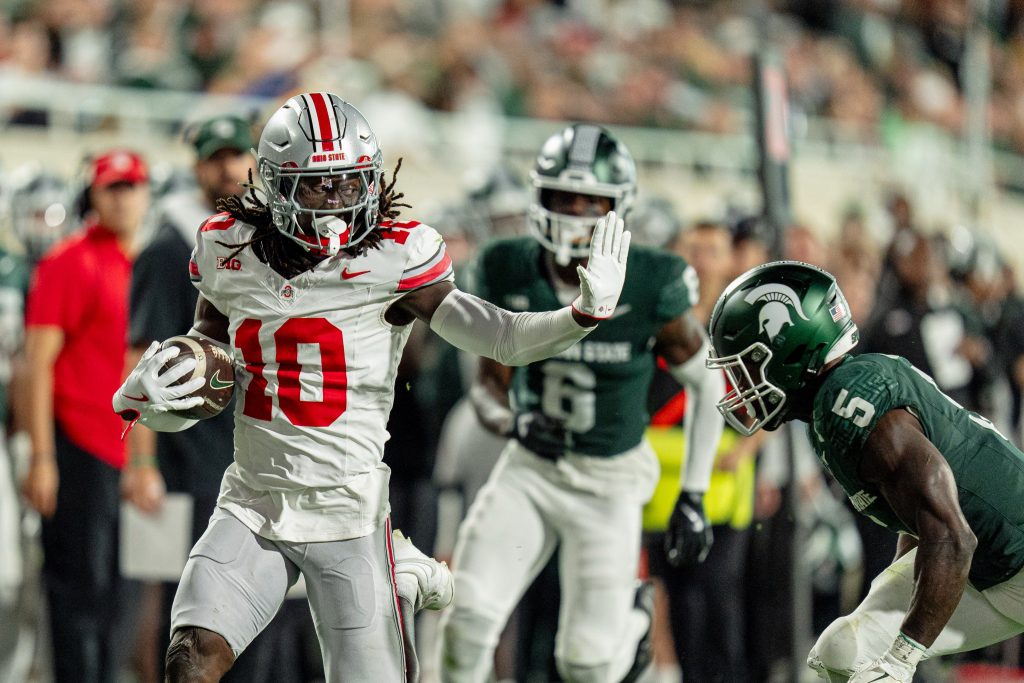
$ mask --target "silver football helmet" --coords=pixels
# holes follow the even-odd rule
[[[334,94],[323,92],[314,92],[293,96],[270,118],[263,130],[257,150],[258,168],[274,223],[279,231],[308,250],[319,249],[331,254],[358,243],[376,227],[382,186],[382,155],[375,135],[366,119],[357,109]],[[359,199],[341,208],[317,209],[303,206],[295,195],[302,177],[340,177],[346,179],[357,178],[360,182]],[[306,234],[297,219],[308,214],[313,235]]]
[[[611,207],[621,218],[626,216],[634,200],[637,184],[635,163],[627,148],[605,128],[591,124],[573,124],[548,139],[541,148],[530,176],[535,193],[533,201],[528,210],[529,225],[534,235],[544,247],[553,252],[558,263],[564,265],[574,258],[584,258],[588,255],[592,233],[599,217],[574,216],[552,210],[550,203],[553,191],[605,197],[611,200]]]

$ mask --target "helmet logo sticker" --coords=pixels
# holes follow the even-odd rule
[[[745,303],[751,304],[762,301],[765,303],[758,312],[758,329],[768,335],[770,341],[774,341],[785,326],[794,324],[789,309],[794,310],[801,319],[809,320],[802,309],[801,302],[795,291],[787,286],[775,283],[770,283],[753,288],[744,298]]]

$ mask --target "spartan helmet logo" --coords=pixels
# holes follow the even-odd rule
[[[785,285],[771,283],[755,287],[744,297],[744,301],[749,304],[760,302],[765,302],[758,312],[758,325],[759,331],[764,332],[772,342],[785,326],[793,324],[790,309],[794,310],[801,319],[808,320],[802,309],[801,303],[795,291]]]

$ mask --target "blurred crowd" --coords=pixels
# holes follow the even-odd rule
[[[482,105],[505,115],[564,120],[598,120],[615,124],[674,127],[717,132],[745,132],[750,101],[751,56],[762,43],[776,46],[784,58],[795,115],[828,117],[851,138],[877,141],[898,135],[907,123],[925,123],[957,135],[964,129],[966,82],[979,79],[964,69],[972,29],[990,40],[992,88],[988,117],[995,142],[1011,150],[1024,152],[1024,5],[1014,0],[986,3],[986,16],[973,16],[970,3],[953,0],[828,0],[775,0],[712,2],[704,0],[433,0],[429,2],[358,0],[342,4],[294,0],[143,0],[126,4],[108,0],[5,0],[0,17],[0,74],[58,77],[75,82],[278,97],[303,82],[328,80],[349,100],[362,101],[368,92],[384,91],[397,102],[449,111]],[[37,123],[44,113],[12,112],[15,121]]]
[[[66,391],[85,370],[61,358],[91,363],[76,343],[103,345],[113,370],[90,366],[88,389],[108,397],[119,382],[122,356],[130,368],[149,341],[188,331],[194,298],[185,267],[194,229],[219,199],[239,192],[252,164],[249,122],[229,115],[199,123],[187,133],[196,164],[174,174],[175,182],[155,182],[149,160],[130,150],[109,149],[87,161],[85,181],[74,183],[39,165],[14,168],[0,179],[0,409],[5,412],[10,456],[0,466],[0,681],[44,680],[51,666],[131,668],[139,681],[157,680],[166,639],[167,599],[175,585],[128,582],[128,591],[111,600],[118,575],[118,498],[145,511],[157,510],[166,492],[185,491],[194,499],[193,536],[199,535],[214,504],[220,473],[231,459],[230,433],[209,422],[203,435],[119,447],[90,437],[99,421],[116,422],[106,401],[85,407]],[[679,483],[682,413],[675,400],[681,388],[665,372],[651,386],[649,438],[662,462],[662,480],[645,513],[646,572],[660,581],[655,681],[703,680],[770,681],[787,669],[794,641],[811,637],[853,605],[892,556],[895,538],[855,518],[820,469],[799,427],[747,439],[723,438],[706,504],[717,538],[705,565],[674,571],[663,561],[661,536]],[[701,281],[696,316],[706,324],[717,297],[734,276],[779,256],[820,265],[836,275],[862,333],[857,352],[899,353],[927,373],[956,401],[988,417],[1016,443],[1021,444],[1021,389],[1024,385],[1024,302],[1014,274],[995,246],[963,229],[937,235],[922,231],[909,198],[894,188],[884,199],[892,236],[887,244],[876,244],[856,208],[836,217],[835,238],[825,243],[817,231],[796,223],[778,233],[763,218],[733,210],[684,223],[667,199],[643,194],[626,222],[636,241],[676,252],[693,265]],[[450,558],[456,526],[502,450],[503,440],[483,432],[466,400],[474,361],[418,327],[411,336],[399,373],[386,459],[391,466],[393,522],[441,558]],[[473,255],[486,240],[527,232],[526,212],[536,198],[517,166],[503,163],[479,175],[457,203],[414,211],[443,234],[463,286],[471,287]],[[305,602],[294,600],[235,668],[236,680],[313,681],[321,674]],[[549,680],[557,589],[554,562],[515,616],[498,653],[498,677],[520,681]],[[68,254],[112,249],[96,238],[98,225],[115,233],[123,260],[106,261],[103,283],[120,282],[118,292],[91,291],[88,277],[77,279],[73,298],[59,284],[75,266]],[[28,399],[7,393],[22,346],[28,349]],[[63,329],[58,349],[46,356],[39,329]],[[418,632],[425,653],[436,636],[436,623],[426,620]],[[103,548],[99,569],[83,579],[74,573]],[[96,305],[109,296],[123,296],[132,313]],[[68,453],[98,471],[65,471]],[[97,317],[109,314],[122,334],[96,326]],[[806,614],[793,585],[810,586]],[[51,515],[71,499],[71,517]],[[74,545],[79,538],[104,540],[85,549]],[[64,398],[92,415],[70,414]],[[425,656],[424,680],[435,674]],[[28,344],[22,341],[27,309]],[[75,305],[90,313],[75,318]]]

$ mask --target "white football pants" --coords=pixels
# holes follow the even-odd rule
[[[633,608],[640,549],[642,505],[651,495],[658,476],[658,461],[646,441],[619,456],[604,458],[568,455],[555,462],[541,458],[511,440],[461,526],[454,554],[455,599],[452,607],[443,619],[442,680],[453,683],[478,683],[487,680],[492,668],[494,647],[509,616],[531,582],[559,545],[561,600],[555,655],[559,671],[566,681],[604,683],[619,681],[632,665],[638,642],[649,624],[646,615]]]
[[[915,548],[894,562],[873,580],[868,595],[852,613],[836,620],[824,630],[808,656],[808,665],[817,670],[821,677],[833,683],[842,683],[852,674],[884,654],[895,640],[910,604],[914,583],[914,562],[917,552]],[[927,658],[977,649],[1005,640],[1024,631],[1024,570],[1007,581],[983,591],[967,586],[959,603],[950,620],[926,654]]]

